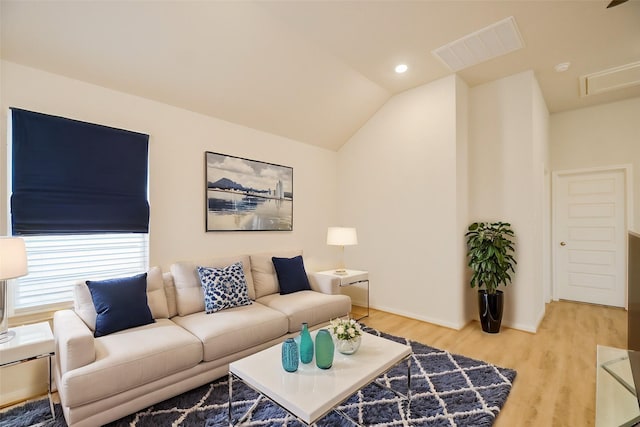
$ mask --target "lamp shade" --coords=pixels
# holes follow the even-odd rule
[[[348,227],[329,227],[327,234],[327,245],[335,245],[339,246],[356,245],[358,244],[357,237],[356,229]]]
[[[27,274],[27,255],[24,241],[22,238],[14,237],[0,237],[0,280],[7,280],[23,276]]]

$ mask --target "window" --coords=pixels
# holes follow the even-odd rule
[[[28,275],[17,280],[18,285],[15,292],[14,312],[26,311],[53,306],[58,303],[73,300],[73,284],[81,280],[92,279],[96,280],[134,275],[148,269],[148,235],[142,233],[114,234],[28,236],[24,237],[28,255]]]
[[[13,313],[17,314],[49,308],[73,300],[73,285],[80,280],[119,277],[135,274],[148,269],[148,233],[149,211],[147,199],[148,135],[59,117],[12,108],[10,129],[12,178],[11,183],[11,216],[12,234],[24,238],[27,250],[29,274],[17,280],[13,295]]]

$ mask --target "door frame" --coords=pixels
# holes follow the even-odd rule
[[[621,165],[616,165],[590,168],[552,171],[552,205],[551,203],[552,215],[551,252],[552,282],[551,283],[551,294],[554,301],[559,301],[557,283],[559,282],[557,276],[558,272],[557,263],[558,247],[557,226],[558,222],[557,213],[557,190],[560,178],[572,175],[605,172],[618,172],[622,171],[624,176],[625,205],[625,226],[626,230],[634,229],[633,188],[633,169],[631,164],[625,164]],[[626,285],[627,281],[625,276],[625,308],[628,309],[628,291]],[[625,275],[627,268],[627,258],[628,254],[625,253]]]

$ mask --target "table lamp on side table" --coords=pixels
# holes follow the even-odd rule
[[[8,292],[7,287],[7,280],[17,278],[27,274],[27,258],[25,244],[23,238],[11,237],[0,237],[0,334],[0,343],[4,343],[10,341],[16,334],[12,331],[8,331],[7,297]]]
[[[327,234],[327,245],[341,246],[341,267],[333,272],[338,275],[345,275],[346,271],[344,267],[344,246],[351,245],[358,245],[356,228],[344,227],[329,227]]]

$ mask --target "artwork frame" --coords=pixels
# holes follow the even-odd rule
[[[234,231],[293,231],[293,167],[286,166],[209,151],[205,151],[205,232]]]

